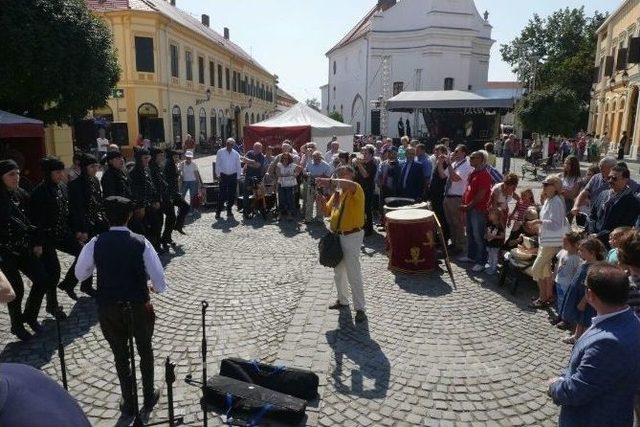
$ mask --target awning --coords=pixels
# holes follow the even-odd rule
[[[515,102],[514,97],[510,97],[505,95],[504,91],[494,91],[490,89],[475,92],[457,91],[459,90],[442,91],[418,91],[414,92],[408,91],[400,93],[387,101],[387,110],[392,111],[404,111],[422,109],[513,109]]]
[[[44,129],[43,122],[38,120],[17,115],[4,111],[0,111],[0,138],[42,138],[44,135]]]

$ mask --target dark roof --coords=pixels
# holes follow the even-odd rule
[[[188,13],[172,5],[167,0],[85,0],[90,9],[99,12],[105,12],[123,10],[135,10],[151,12],[157,12],[175,22],[199,34],[258,68],[267,74],[273,75],[261,65],[245,51],[239,46],[231,41],[226,39],[214,30],[206,26],[198,19],[192,16]]]

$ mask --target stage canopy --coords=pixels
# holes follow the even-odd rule
[[[0,110],[0,138],[42,138],[44,135],[44,127],[42,121],[24,117]]]
[[[306,142],[312,141],[317,143],[320,150],[324,151],[326,143],[334,136],[338,137],[342,149],[346,151],[352,151],[353,143],[353,129],[351,125],[338,122],[309,107],[303,103],[297,103],[296,105],[276,116],[264,121],[245,127],[244,132],[245,148],[250,148],[254,142],[262,142],[270,146],[279,146],[284,139],[291,139],[296,149]]]
[[[387,109],[391,111],[410,111],[418,109],[444,109],[448,110],[457,109],[484,109],[488,110],[497,109],[511,110],[514,107],[515,101],[514,97],[508,95],[505,91],[486,89],[473,92],[469,92],[456,90],[442,91],[419,91],[415,92],[407,91],[399,94],[387,101]]]
[[[21,175],[35,185],[41,178],[41,170],[39,163],[42,158],[45,154],[44,131],[44,127],[43,122],[30,118],[24,117],[4,111],[0,111],[0,159],[9,158],[16,160],[21,170]]]

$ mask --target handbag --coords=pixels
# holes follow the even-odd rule
[[[319,261],[322,266],[334,268],[343,260],[343,252],[341,247],[339,234],[336,232],[329,231],[326,235],[321,238],[318,245],[319,251]],[[342,203],[336,228],[336,230],[339,230],[346,200],[346,196]]]

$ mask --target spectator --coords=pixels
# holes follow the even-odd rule
[[[561,311],[562,318],[568,323],[576,326],[572,335],[565,337],[562,341],[568,344],[574,344],[577,340],[591,324],[591,319],[594,315],[593,308],[588,305],[585,293],[585,281],[589,267],[593,264],[604,260],[605,253],[605,249],[601,242],[597,239],[590,237],[580,242],[578,252],[583,261],[577,273],[574,275],[565,295],[565,299]]]
[[[287,219],[287,217],[293,220],[296,213],[295,205],[295,188],[297,184],[297,177],[303,168],[293,162],[291,153],[285,152],[281,156],[276,170],[276,174],[278,185],[278,197],[280,205],[281,217],[283,219]]]
[[[525,189],[521,194],[519,200],[517,201],[513,211],[508,217],[507,226],[512,226],[512,230],[509,237],[508,242],[520,235],[526,220],[526,213],[530,207],[535,207],[535,201],[533,191],[530,189]]]
[[[472,271],[479,272],[484,270],[487,259],[487,251],[485,243],[485,236],[487,225],[487,217],[491,188],[491,177],[487,169],[485,155],[479,151],[475,151],[469,158],[470,165],[475,169],[468,177],[468,183],[462,198],[462,203],[460,206],[461,213],[466,213],[467,247],[467,258],[476,264],[472,267]]]
[[[401,191],[401,185],[400,181],[401,175],[401,166],[397,159],[397,147],[390,147],[386,149],[387,159],[382,162],[377,173],[377,181],[381,191],[382,204],[384,205],[384,200],[389,197],[397,197]]]
[[[329,178],[332,173],[332,168],[328,163],[323,160],[323,157],[320,151],[315,151],[312,155],[312,162],[307,164],[305,171],[304,171],[306,178],[309,182],[305,196],[306,203],[305,216],[305,223],[309,223],[315,220],[316,221],[322,222],[322,207],[316,203],[317,187],[315,181],[318,178]],[[316,217],[313,216],[313,211],[314,203],[316,206]]]
[[[263,146],[259,141],[253,144],[253,149],[248,152],[244,158],[245,164],[245,176],[243,192],[243,217],[248,219],[249,209],[245,209],[249,206],[249,200],[255,183],[263,182],[262,181],[268,165],[267,160],[263,153]]]
[[[608,235],[614,228],[625,226],[634,226],[640,214],[640,200],[634,195],[632,189],[628,186],[630,174],[628,169],[619,165],[615,165],[609,173],[608,178],[611,189],[603,192],[596,201],[592,203],[591,218],[592,229],[590,231],[606,245],[608,244]]]
[[[410,139],[406,136],[402,136],[401,139],[401,144],[398,150],[398,159],[400,162],[404,162],[407,158],[406,151],[409,146]]]
[[[487,164],[495,168],[496,166],[496,156],[494,152],[494,144],[492,143],[486,143],[485,145],[484,143],[484,148],[487,154]]]
[[[183,144],[183,148],[185,151],[190,150],[194,150],[195,148],[195,141],[191,135],[189,134],[188,133]]]
[[[502,155],[503,147],[503,143],[504,143],[502,138],[499,137],[495,139],[494,148],[495,148],[495,152],[497,156],[501,156]]]
[[[91,424],[75,399],[56,382],[39,370],[27,365],[11,363],[0,363],[0,425],[8,427],[57,427],[61,426],[70,427],[90,427]]]
[[[367,144],[362,150],[363,157],[356,158],[353,164],[356,171],[356,180],[363,189],[365,196],[365,237],[373,235],[373,212],[375,193],[375,179],[377,168],[374,155],[375,151],[375,147],[371,145]]]
[[[581,207],[587,204],[587,199],[591,202],[595,201],[600,195],[604,191],[608,190],[610,187],[607,180],[610,171],[616,164],[616,159],[612,157],[604,157],[599,163],[600,173],[595,174],[588,182],[587,184],[578,195],[575,200],[571,212],[574,216],[579,213]],[[591,206],[589,206],[589,211],[591,210]]]
[[[553,259],[561,248],[564,234],[568,231],[568,224],[564,202],[561,196],[562,182],[559,177],[547,177],[543,182],[543,196],[545,200],[540,215],[540,219],[532,222],[540,226],[540,232],[539,239],[540,249],[532,267],[532,277],[538,283],[539,297],[530,304],[532,308],[546,308],[553,302],[553,288],[551,278],[551,267]]]
[[[414,147],[408,146],[406,149],[406,160],[402,166],[401,179],[401,193],[402,197],[413,199],[421,202],[424,191],[424,185],[425,181],[424,174],[424,170],[421,163],[415,160],[416,151]]]
[[[425,190],[425,195],[427,194],[430,186],[433,169],[432,164],[429,158],[426,153],[427,152],[425,144],[417,144],[416,149],[416,160],[421,163],[425,180],[424,186]],[[427,196],[422,198],[426,201]]]
[[[73,164],[67,171],[68,179],[67,184],[79,177],[81,173],[81,164],[83,156],[82,152],[77,152],[73,155],[72,160]]]
[[[502,213],[502,217],[504,221],[503,226],[506,226],[508,215],[509,217],[509,204],[514,197],[518,201],[518,197],[515,191],[519,182],[518,176],[514,173],[509,173],[504,178],[502,183],[495,184],[491,190],[490,204],[490,208],[499,209]]]
[[[613,266],[604,264],[591,267],[586,280],[586,298],[589,304],[594,307],[597,315],[593,320],[593,326],[576,345],[572,352],[568,367],[562,377],[550,379],[548,393],[555,403],[561,407],[559,427],[571,426],[592,427],[608,426],[612,427],[633,425],[633,410],[634,398],[640,385],[640,360],[637,356],[640,351],[640,322],[626,304],[629,288],[628,280],[624,272]]]
[[[463,253],[466,249],[467,244],[464,229],[465,225],[463,219],[460,209],[462,202],[462,196],[467,186],[468,177],[474,170],[467,157],[467,148],[463,145],[458,145],[453,152],[448,160],[441,162],[438,167],[438,172],[442,178],[448,178],[445,187],[444,204],[443,202],[445,216],[448,226],[452,243],[452,254]],[[469,258],[463,255],[458,259],[463,262],[470,262]]]
[[[448,167],[448,147],[444,144],[440,144],[435,146],[433,155],[434,159],[434,167],[431,182],[430,193],[433,210],[437,216],[442,227],[444,236],[445,242],[449,240],[450,234],[448,223],[445,218],[444,203],[444,194],[447,181],[447,177],[444,174]]]
[[[182,199],[186,198],[187,192],[189,195],[189,200],[193,200],[198,193],[199,195],[199,184],[201,180],[197,164],[193,160],[193,152],[188,150],[185,154],[185,161],[179,165],[179,169],[181,184],[180,186]]]
[[[234,149],[235,141],[233,138],[227,138],[225,147],[218,150],[216,157],[216,165],[215,172],[216,176],[220,181],[220,187],[216,215],[216,219],[220,219],[222,210],[226,201],[227,205],[226,209],[227,213],[227,219],[233,219],[232,208],[236,198],[237,183],[242,173],[240,154]]]
[[[632,229],[632,227],[624,226],[626,227],[619,227],[610,232],[609,239],[609,245],[610,249],[607,254],[606,261],[611,264],[615,265],[619,265],[619,257],[618,252],[626,234],[628,234]]]
[[[503,211],[494,208],[489,210],[487,229],[485,235],[486,244],[488,253],[488,263],[487,274],[493,275],[496,274],[497,270],[499,254],[505,240],[505,230],[503,217]]]
[[[511,162],[511,158],[517,154],[518,148],[518,143],[514,134],[510,134],[504,144],[503,151],[503,157],[502,174],[505,175],[510,171]]]
[[[581,176],[580,164],[576,156],[569,156],[564,160],[563,171],[560,175],[560,179],[562,180],[562,195],[564,199],[567,212],[570,212],[574,204],[574,201],[580,192]]]
[[[571,231],[566,233],[563,239],[563,249],[559,251],[556,257],[557,261],[555,271],[556,308],[557,315],[551,324],[555,324],[560,329],[565,329],[569,327],[569,323],[564,321],[561,314],[566,294],[573,278],[577,272],[581,262],[580,256],[578,254],[578,249],[581,238],[581,234]]]
[[[349,166],[342,166],[335,171],[339,179],[320,178],[315,181],[319,187],[328,188],[334,183],[338,185],[338,190],[328,199],[322,195],[318,196],[325,208],[325,215],[330,216],[330,229],[340,235],[340,242],[343,253],[343,258],[339,265],[334,269],[334,278],[336,285],[338,297],[336,303],[329,307],[331,309],[340,310],[348,307],[347,282],[349,283],[356,312],[355,321],[359,323],[366,321],[367,317],[365,313],[365,302],[360,261],[360,249],[363,241],[364,211],[364,192],[358,183],[354,181],[354,170]]]
[[[618,253],[618,260],[621,267],[627,270],[629,275],[630,289],[629,297],[627,303],[636,314],[640,314],[640,231],[637,227],[622,236]],[[640,406],[637,402],[636,412],[640,419]],[[635,401],[640,403],[640,400]]]
[[[335,141],[330,143],[330,149],[325,153],[324,158],[324,159],[328,164],[332,164],[336,157],[338,156],[340,148],[340,145],[338,141]]]

